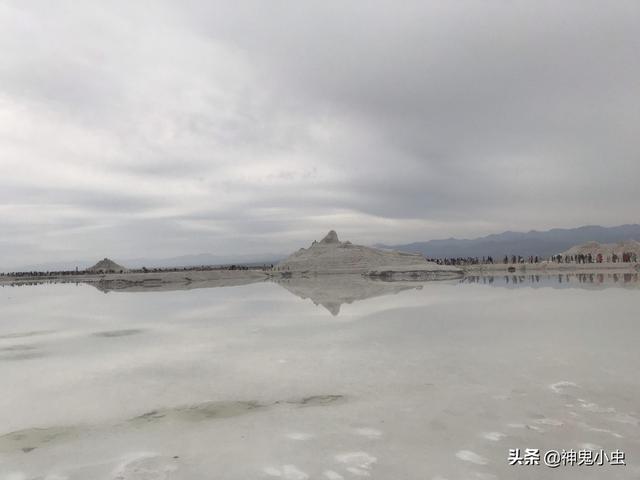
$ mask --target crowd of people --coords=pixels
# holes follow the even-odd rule
[[[536,264],[545,261],[570,264],[570,263],[581,264],[604,263],[638,263],[638,255],[634,252],[626,252],[619,255],[615,253],[605,256],[600,253],[594,255],[590,253],[586,254],[566,255],[558,254],[548,258],[537,256],[505,255],[501,260],[495,260],[492,256],[474,257],[457,257],[435,258],[428,258],[429,261],[442,265],[462,266],[469,265],[480,265],[501,263],[506,265],[509,264]]]
[[[263,270],[265,271],[273,269],[273,264],[246,265],[242,265],[230,264],[232,265],[212,266],[167,267],[165,268],[149,268],[143,267],[139,269],[117,270],[100,270],[96,271],[92,270],[79,270],[81,269],[58,271],[30,271],[8,272],[9,273],[0,272],[0,277],[23,278],[42,278],[89,275],[104,274],[133,273],[158,273],[171,272],[194,271],[233,270]]]
[[[605,256],[601,253],[595,254],[590,253],[586,254],[568,255],[558,255],[552,256],[551,261],[558,263],[576,263],[580,264],[603,263],[635,263],[639,260],[637,254],[633,252],[623,252],[621,255],[613,254]]]
[[[460,257],[438,258],[429,258],[426,260],[442,265],[450,265],[457,266],[471,265],[494,264],[500,262],[495,260],[492,256],[484,256],[482,257]],[[502,260],[502,264],[531,263],[538,263],[543,260],[537,256],[530,256],[526,257],[513,255],[509,256],[505,255]]]

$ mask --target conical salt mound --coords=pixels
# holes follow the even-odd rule
[[[302,248],[281,262],[276,266],[275,271],[286,273],[328,273],[332,274],[349,273],[356,273],[360,274],[382,269],[396,271],[426,271],[459,270],[454,268],[442,266],[428,261],[420,254],[402,252],[373,248],[340,241],[336,232],[332,230],[319,242],[315,242],[307,249]]]
[[[126,268],[116,263],[110,259],[105,258],[86,270],[90,272],[101,273],[122,273],[126,271]]]

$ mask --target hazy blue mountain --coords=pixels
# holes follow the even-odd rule
[[[574,245],[594,241],[602,243],[612,243],[632,239],[640,241],[640,225],[632,224],[613,227],[588,226],[566,229],[557,228],[546,231],[515,232],[509,231],[473,239],[458,239],[454,238],[426,241],[400,245],[378,245],[381,247],[397,249],[403,251],[420,253],[429,258],[462,257],[473,257],[492,256],[496,258],[506,255],[520,255],[524,256],[535,255],[545,257],[562,252]]]

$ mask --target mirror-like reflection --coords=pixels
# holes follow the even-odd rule
[[[355,275],[318,275],[265,279],[251,278],[202,282],[157,285],[152,282],[138,285],[121,285],[112,282],[87,284],[105,293],[114,292],[144,293],[163,292],[209,288],[239,286],[269,282],[275,283],[299,298],[311,300],[315,305],[320,305],[334,316],[340,315],[341,306],[385,295],[393,295],[406,290],[419,289],[433,281],[383,281],[365,276]],[[612,287],[640,288],[640,273],[601,272],[549,273],[528,274],[468,275],[460,280],[441,280],[437,282],[453,284],[472,284],[511,288],[524,287],[534,287],[602,289]],[[21,287],[27,286],[64,284],[64,281],[31,282],[19,282],[9,285]],[[73,282],[77,286],[81,284]]]
[[[639,288],[640,284],[640,274],[636,273],[581,273],[541,274],[536,274],[518,275],[514,274],[498,275],[467,276],[461,280],[462,283],[469,284],[478,284],[502,287],[546,287],[561,288],[572,287],[594,289],[613,287]]]
[[[372,279],[359,275],[319,275],[321,276],[299,277],[273,280],[279,285],[298,297],[311,300],[316,305],[320,305],[327,309],[332,315],[336,316],[340,313],[340,309],[343,304],[350,304],[356,301],[360,301],[379,296],[396,294],[405,290],[422,288],[422,284],[410,282],[386,282]]]
[[[506,462],[509,448],[624,450],[628,467],[564,468],[563,479],[636,478],[640,453],[640,384],[637,373],[640,357],[637,314],[640,303],[635,277],[590,282],[590,277],[522,279],[509,276],[441,282],[391,283],[327,277],[280,284],[266,282],[223,288],[105,294],[89,285],[56,284],[0,290],[0,479],[137,480],[272,479],[437,478],[519,478],[526,467],[512,467]],[[531,478],[556,478],[557,470],[532,467]]]

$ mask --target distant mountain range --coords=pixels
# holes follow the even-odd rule
[[[514,232],[510,231],[473,239],[459,239],[453,238],[438,240],[433,240],[400,245],[376,245],[380,247],[424,254],[427,258],[474,257],[491,256],[495,258],[501,258],[505,255],[539,256],[546,257],[562,252],[573,246],[591,241],[596,241],[600,243],[614,243],[626,240],[640,240],[640,224],[630,224],[614,227],[588,226],[566,229],[557,228],[545,231]]]
[[[613,227],[589,226],[565,229],[558,228],[544,231],[514,232],[510,231],[473,239],[457,239],[453,238],[398,245],[374,245],[378,247],[410,252],[420,253],[429,258],[468,257],[492,256],[499,259],[506,255],[538,256],[546,257],[562,252],[573,246],[592,241],[603,243],[615,243],[626,240],[640,240],[640,224],[632,224]],[[113,258],[120,264],[127,268],[184,267],[207,265],[221,265],[274,264],[283,259],[285,255],[272,254],[256,255],[218,255],[203,253],[167,258],[141,258],[127,259]],[[88,268],[96,262],[98,258],[73,261],[44,263],[36,265],[26,265],[20,268],[0,269],[0,271],[52,271],[82,269]]]

